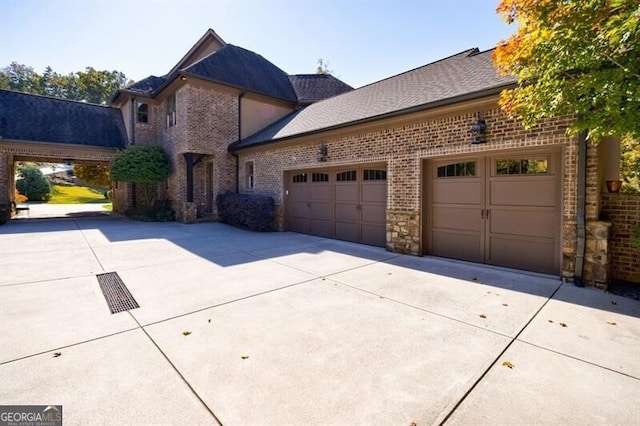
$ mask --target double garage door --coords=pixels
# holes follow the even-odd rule
[[[379,246],[385,246],[386,229],[387,172],[383,166],[370,166],[368,167],[351,167],[336,169],[300,170],[287,173],[285,189],[288,206],[288,228],[293,231]]]
[[[469,157],[432,161],[428,163],[426,173],[427,204],[428,214],[427,252],[434,255],[546,273],[557,274],[560,269],[561,178],[560,151],[545,151],[502,154],[497,155]]]

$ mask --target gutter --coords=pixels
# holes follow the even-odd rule
[[[585,287],[582,280],[586,241],[585,220],[586,198],[586,162],[587,140],[587,131],[582,131],[578,137],[578,141],[577,196],[576,221],[577,233],[576,259],[573,280],[575,285],[579,287]]]
[[[306,136],[322,133],[327,131],[339,129],[372,122],[379,120],[403,115],[449,105],[461,102],[478,99],[497,94],[504,90],[516,87],[518,83],[510,83],[508,84],[452,97],[428,103],[410,107],[399,110],[381,114],[339,124],[327,127],[321,128],[276,139],[270,139],[254,143],[244,146],[238,146],[240,143],[240,139],[229,146],[228,151],[238,151],[247,148],[251,148],[271,143],[279,142]]]

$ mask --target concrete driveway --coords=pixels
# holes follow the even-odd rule
[[[0,229],[0,404],[63,404],[64,424],[331,424],[602,424],[638,424],[640,409],[640,302],[593,290],[563,284],[556,278],[434,258],[397,255],[378,248],[292,233],[252,233],[217,224],[140,223],[121,218],[12,221]],[[116,271],[140,307],[129,311],[111,314],[95,275]]]

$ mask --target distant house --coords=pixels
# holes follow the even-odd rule
[[[568,137],[565,132],[571,118],[551,119],[528,131],[519,122],[504,115],[497,103],[500,92],[517,84],[514,77],[497,75],[490,53],[471,49],[355,90],[329,74],[289,75],[257,53],[227,43],[210,29],[166,75],[148,77],[114,94],[106,121],[123,130],[127,144],[156,144],[164,147],[173,163],[171,175],[162,189],[182,222],[192,222],[201,216],[216,215],[215,195],[228,191],[269,194],[277,201],[277,228],[384,247],[390,251],[418,255],[429,254],[580,279],[593,284],[605,283],[610,275],[607,254],[608,223],[600,222],[601,197],[608,199],[603,184],[609,175],[618,176],[614,141],[597,147],[587,144],[583,137]],[[134,198],[130,186],[119,183],[115,191],[115,210],[125,211]],[[123,145],[118,137],[110,139],[112,148]]]

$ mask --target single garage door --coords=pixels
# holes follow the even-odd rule
[[[560,150],[539,152],[521,152],[430,161],[425,174],[427,180],[428,228],[426,248],[430,254],[539,272],[555,274],[560,272],[561,177]]]
[[[289,230],[294,231],[384,247],[386,239],[386,215],[387,173],[383,166],[370,166],[320,170],[301,170],[288,173],[286,177],[285,192],[287,198]]]

